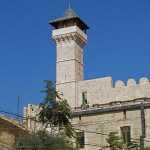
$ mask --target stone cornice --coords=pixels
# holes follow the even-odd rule
[[[57,35],[56,35],[52,37],[53,39],[56,43],[56,44],[60,44],[67,43],[73,41],[80,42],[78,43],[82,44],[83,47],[87,42],[87,40],[77,32],[70,32],[72,33],[68,33]]]

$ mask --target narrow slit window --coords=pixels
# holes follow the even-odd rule
[[[123,111],[124,119],[126,119],[126,110]]]
[[[79,120],[81,120],[81,116],[79,116]]]
[[[82,95],[82,103],[83,105],[87,104],[87,92],[83,92]]]

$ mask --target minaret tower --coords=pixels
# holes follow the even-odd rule
[[[52,37],[53,39],[56,43],[57,54],[56,67],[56,90],[63,94],[63,98],[67,99],[68,102],[72,109],[73,108],[78,106],[77,101],[77,82],[83,80],[83,49],[87,42],[87,39],[86,30],[90,28],[77,16],[77,14],[70,8],[70,4],[69,3],[69,8],[65,11],[62,17],[55,20],[49,22],[54,28],[52,32]],[[85,32],[82,31],[84,30]]]

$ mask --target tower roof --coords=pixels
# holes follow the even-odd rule
[[[70,8],[69,8],[64,12],[63,17],[78,17],[76,13]]]
[[[50,24],[56,28],[57,29],[58,28],[58,24],[61,23],[62,23],[69,20],[75,20],[75,22],[79,23],[82,30],[87,29],[89,29],[89,27],[79,18],[75,12],[76,11],[74,11],[69,7],[64,13],[62,17],[55,20],[49,22],[49,24]]]

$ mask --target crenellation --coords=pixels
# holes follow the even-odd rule
[[[133,79],[129,79],[127,82],[127,86],[135,86],[136,85],[136,81]]]
[[[124,82],[120,80],[119,80],[115,82],[115,88],[117,88],[120,87],[118,88],[125,86]]]
[[[139,82],[140,85],[144,85],[149,84],[149,80],[145,77],[144,77],[140,79]]]

